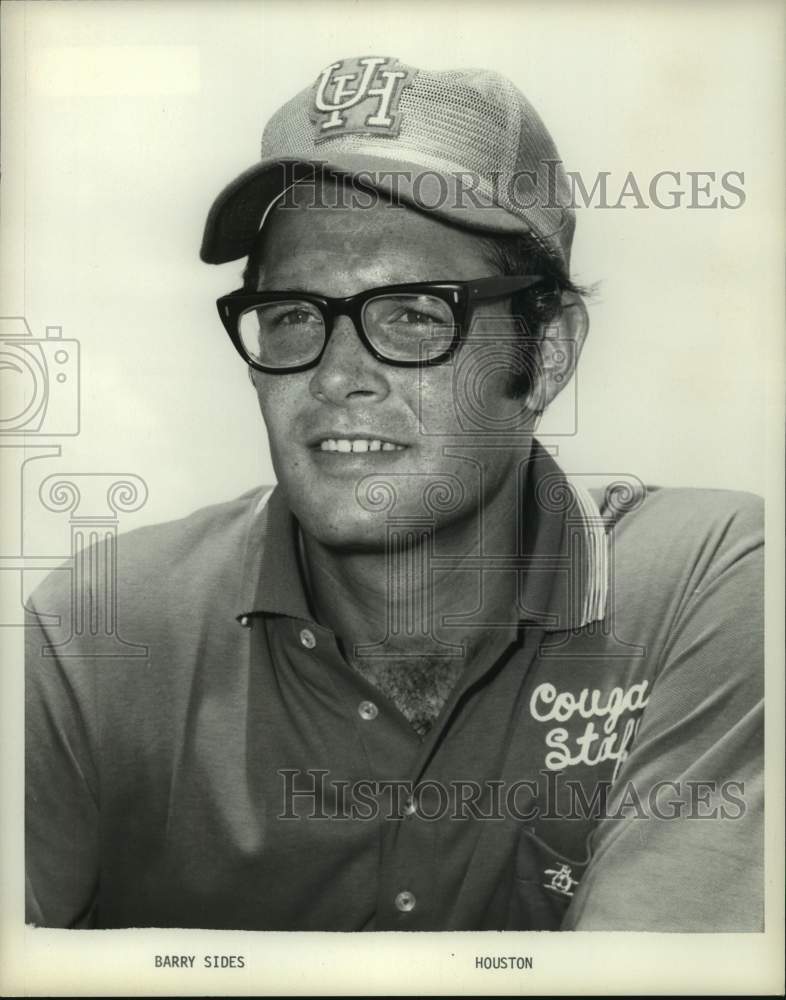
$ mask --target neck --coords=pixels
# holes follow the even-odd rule
[[[515,477],[510,477],[492,498],[487,497],[480,531],[477,517],[443,527],[406,527],[391,533],[389,548],[347,552],[326,546],[310,535],[303,533],[303,552],[314,613],[321,623],[331,628],[342,641],[347,658],[355,662],[373,654],[373,647],[384,645],[386,657],[468,655],[484,637],[482,621],[509,620],[515,597],[515,574],[509,571],[481,573],[475,560],[477,556],[515,552],[519,511]],[[443,617],[463,614],[474,619],[468,625],[443,625]]]

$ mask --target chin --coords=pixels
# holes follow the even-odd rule
[[[385,515],[345,516],[317,516],[301,515],[296,511],[297,516],[303,530],[325,547],[348,553],[353,552],[384,552],[388,544],[388,521]]]
[[[348,551],[385,551],[391,531],[410,543],[421,538],[424,530],[429,533],[455,522],[463,522],[467,507],[475,513],[476,500],[458,478],[457,471],[437,473],[411,470],[381,470],[356,477],[332,478],[320,476],[278,476],[290,509],[306,533],[325,546]]]

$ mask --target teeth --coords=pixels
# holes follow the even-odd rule
[[[366,439],[327,439],[320,442],[320,450],[326,452],[357,453],[384,451],[393,451],[404,450],[404,446],[376,439],[370,441]]]

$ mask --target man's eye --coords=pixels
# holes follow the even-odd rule
[[[283,311],[274,317],[273,321],[276,326],[298,326],[316,322],[320,322],[320,317],[316,315],[311,311],[303,308],[294,308]]]
[[[436,315],[413,309],[403,308],[398,310],[389,317],[388,322],[395,324],[406,325],[429,326],[437,325],[444,322],[442,318]]]

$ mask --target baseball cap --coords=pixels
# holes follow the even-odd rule
[[[352,178],[362,185],[458,225],[488,233],[532,233],[555,252],[568,270],[575,221],[566,174],[553,140],[533,106],[511,81],[496,72],[480,69],[425,71],[385,56],[360,56],[335,61],[321,71],[314,82],[277,110],[263,130],[260,161],[238,176],[216,197],[207,218],[200,255],[208,263],[223,263],[249,255],[267,211],[290,187],[325,174]]]

